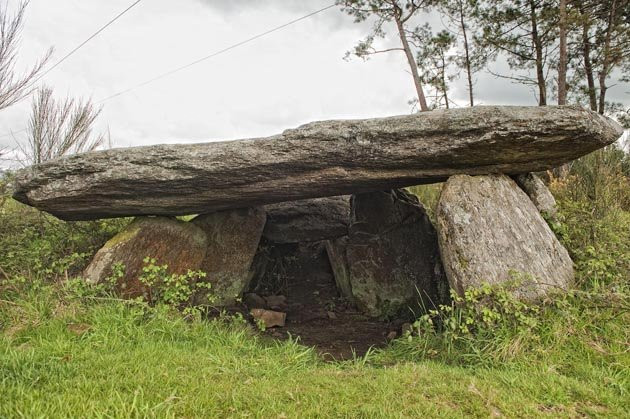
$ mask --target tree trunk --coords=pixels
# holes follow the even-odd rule
[[[399,16],[395,14],[395,20],[398,30],[400,39],[412,74],[418,98],[420,109],[422,111],[429,111],[425,98],[417,68],[417,64],[414,58],[412,53],[405,33],[403,24]]]
[[[590,27],[589,18],[585,11],[582,3],[579,3],[579,8],[582,21],[582,42],[584,62],[584,67],[587,79],[588,93],[590,108],[593,111],[597,111],[597,100],[593,70],[591,59],[591,49],[589,35]]]
[[[600,89],[599,96],[599,105],[598,112],[603,115],[605,110],[605,97],[607,89],[606,83],[606,79],[608,75],[610,63],[610,47],[611,37],[614,25],[614,18],[616,14],[616,0],[612,0],[609,13],[602,60],[602,67],[599,73],[599,85]]]
[[[567,66],[568,62],[567,57],[567,23],[566,4],[566,0],[560,0],[559,5],[559,54],[558,77],[558,105],[566,105],[567,97],[567,81],[566,77],[567,73]]]
[[[531,20],[532,30],[531,34],[535,49],[537,82],[539,90],[539,106],[546,106],[546,84],[544,76],[542,43],[539,36],[537,26],[537,22],[536,5],[534,0],[530,0]]]
[[[441,59],[442,64],[441,73],[441,83],[443,95],[445,102],[446,109],[449,109],[449,104],[447,92],[446,74],[445,73],[446,69],[446,65],[444,56],[444,52],[442,52]]]
[[[472,77],[471,65],[470,61],[468,40],[467,35],[465,22],[464,21],[463,0],[459,0],[460,12],[460,25],[462,30],[464,42],[465,54],[465,63],[467,74],[469,94],[469,98],[470,106],[474,106],[474,99]]]

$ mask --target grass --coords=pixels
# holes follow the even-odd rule
[[[398,340],[389,347],[353,361],[325,363],[311,350],[294,341],[279,342],[263,339],[239,318],[188,321],[163,309],[148,310],[134,303],[79,298],[59,286],[43,285],[18,293],[5,292],[9,299],[0,304],[2,308],[0,346],[0,417],[364,417],[479,417],[498,416],[521,417],[541,416],[558,417],[593,416],[624,417],[630,396],[630,361],[628,355],[628,317],[619,306],[592,307],[580,297],[565,308],[554,306],[543,312],[545,328],[524,335],[496,336],[501,347],[508,350],[497,363],[492,350],[476,358],[468,345],[448,347],[429,336]],[[532,351],[526,340],[535,340]]]

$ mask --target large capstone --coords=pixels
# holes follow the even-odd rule
[[[434,307],[444,299],[447,288],[439,257],[437,235],[424,209],[416,197],[401,190],[353,195],[351,202],[351,219],[348,236],[329,242],[327,249],[337,285],[342,293],[368,315],[374,317],[388,317],[422,311]]]
[[[520,298],[533,299],[544,296],[551,290],[563,290],[570,286],[574,277],[573,264],[566,250],[557,239],[533,203],[511,178],[503,175],[475,176],[458,175],[450,178],[443,188],[437,208],[437,227],[443,264],[451,287],[460,294],[471,288],[487,283],[497,285],[509,283],[516,287],[515,292]]]
[[[263,234],[268,241],[277,244],[288,243],[311,242],[331,239],[347,235],[350,216],[350,196],[345,196],[319,198],[273,204],[264,207],[267,214],[267,221]]]
[[[211,285],[211,295],[215,298],[211,303],[217,306],[233,305],[237,299],[247,289],[254,274],[253,262],[265,223],[266,217],[265,211],[260,208],[244,208],[246,209],[229,210],[200,215],[191,221],[207,235],[207,251],[199,269],[207,273],[206,279]]]
[[[442,181],[454,174],[524,173],[544,170],[555,167],[614,142],[623,132],[620,126],[606,117],[578,107],[504,107],[491,106],[440,110],[386,118],[314,122],[272,137],[200,144],[177,144],[105,150],[70,156],[29,167],[16,173],[14,198],[66,220],[80,220],[139,215],[175,215],[196,214],[311,198],[369,192]]]
[[[98,283],[112,277],[115,264],[120,264],[123,268],[124,276],[118,279],[118,289],[124,297],[135,297],[144,295],[149,291],[139,279],[143,272],[142,268],[147,264],[143,260],[148,257],[156,259],[156,265],[168,265],[168,272],[172,274],[185,274],[189,270],[198,270],[205,256],[208,242],[205,233],[198,227],[193,224],[166,217],[142,217],[136,219],[121,232],[108,241],[95,255],[93,259],[84,272],[84,278],[89,282]]]

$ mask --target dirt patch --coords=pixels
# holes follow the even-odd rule
[[[403,320],[387,322],[371,319],[363,315],[351,304],[339,295],[323,244],[300,245],[285,245],[271,250],[271,260],[265,275],[253,284],[252,291],[263,297],[281,295],[286,296],[286,302],[278,306],[268,308],[286,313],[285,326],[267,329],[263,333],[274,338],[285,339],[289,336],[298,337],[302,344],[315,347],[319,353],[327,359],[342,360],[364,355],[372,347],[383,347],[394,332],[399,333]]]

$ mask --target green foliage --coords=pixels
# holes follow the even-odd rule
[[[6,276],[20,275],[26,277],[52,280],[69,278],[80,272],[87,262],[89,257],[109,239],[127,225],[128,219],[101,220],[86,222],[65,222],[49,215],[17,202],[8,196],[8,187],[0,201],[0,274]]]
[[[435,93],[427,96],[433,97],[432,108],[449,108],[450,103],[448,98],[449,82],[456,78],[456,74],[451,74],[449,70],[452,65],[457,63],[456,57],[450,53],[451,49],[455,47],[457,38],[447,30],[443,30],[437,33],[433,33],[429,24],[425,23],[424,25],[415,27],[412,38],[419,47],[416,53],[416,63],[420,70],[420,78],[423,84],[432,87]]]
[[[628,157],[617,148],[609,147],[582,158],[572,163],[567,176],[551,179],[550,186],[557,200],[559,213],[552,219],[548,219],[550,226],[570,252],[576,267],[576,289],[568,293],[553,295],[543,301],[526,303],[515,298],[512,294],[514,284],[499,288],[486,285],[478,289],[468,290],[464,296],[454,296],[452,305],[443,305],[423,316],[414,325],[414,333],[397,342],[395,352],[410,359],[433,359],[460,365],[480,365],[490,366],[505,363],[539,362],[544,357],[552,356],[567,364],[568,358],[587,359],[589,363],[607,365],[611,353],[625,353],[623,347],[629,339],[627,329],[621,325],[628,322],[630,302],[630,213],[628,204],[630,196]],[[412,189],[420,197],[427,191]]]
[[[560,219],[554,230],[561,232],[560,237],[576,264],[578,284],[584,289],[621,284],[627,285],[630,273],[630,158],[616,147],[607,147],[573,162],[568,175],[562,178],[552,180],[550,186],[557,200],[560,214]]]
[[[193,302],[197,300],[212,302],[213,298],[210,292],[211,284],[202,280],[206,277],[206,272],[189,270],[184,274],[179,274],[169,273],[168,269],[168,265],[157,265],[157,259],[146,256],[139,280],[146,286],[148,291],[146,296],[147,302],[151,305],[164,305],[182,309],[186,314],[191,313],[199,309],[199,306]]]
[[[479,287],[466,290],[463,297],[452,291],[451,296],[452,303],[448,305],[440,305],[434,310],[429,310],[428,314],[422,315],[415,324],[416,329],[426,332],[432,330],[440,332],[449,340],[454,340],[462,336],[492,332],[500,327],[513,329],[519,331],[536,327],[539,309],[534,305],[528,305],[514,296],[515,287],[494,287],[487,283]]]

